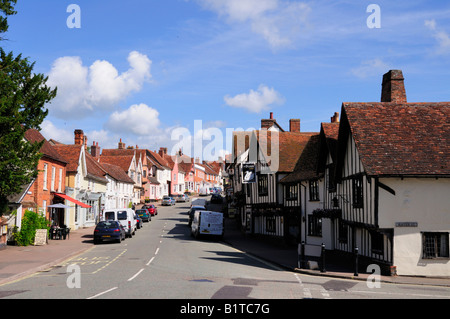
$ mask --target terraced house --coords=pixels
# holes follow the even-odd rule
[[[87,150],[87,138],[82,130],[77,129],[74,133],[74,144],[63,144],[53,140],[51,142],[59,153],[68,163],[66,170],[66,179],[65,183],[66,187],[65,194],[56,194],[65,200],[65,204],[71,208],[65,209],[65,224],[72,229],[77,229],[81,227],[87,227],[94,226],[99,219],[100,213],[105,201],[104,195],[106,191],[108,181],[105,177],[105,172]]]

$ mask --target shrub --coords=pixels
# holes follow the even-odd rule
[[[24,215],[22,221],[22,225],[20,231],[15,234],[14,238],[16,242],[19,246],[25,246],[32,245],[34,242],[36,231],[38,229],[49,229],[48,223],[46,219],[42,216],[32,211],[27,210]]]

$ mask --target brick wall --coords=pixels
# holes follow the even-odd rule
[[[53,204],[54,196],[54,192],[58,192],[65,193],[66,171],[65,166],[58,162],[45,157],[43,157],[39,162],[38,167],[39,173],[36,179],[33,184],[29,190],[30,193],[26,194],[23,201],[32,202],[36,203],[38,207],[38,211],[44,207],[44,201],[46,201],[46,206]],[[53,166],[55,168],[54,189],[52,189],[52,170]],[[45,165],[47,165],[46,184],[46,188],[44,188],[45,178],[44,169],[45,171]],[[49,211],[47,208],[45,212],[47,220],[49,217]],[[61,186],[59,189],[60,170],[61,168]]]

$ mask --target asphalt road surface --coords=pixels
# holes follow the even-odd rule
[[[187,225],[189,203],[179,203],[175,206],[159,208],[159,214],[137,231],[136,235],[119,243],[105,243],[93,246],[88,251],[61,264],[18,281],[0,287],[0,299],[167,299],[178,300],[178,305],[187,305],[178,307],[175,311],[210,311],[211,309],[196,308],[189,300],[207,299],[228,300],[233,299],[238,300],[313,299],[450,299],[450,289],[443,287],[432,287],[394,284],[383,284],[378,288],[369,288],[366,282],[303,275],[285,270],[246,254],[216,239],[203,238],[196,240],[190,236],[190,229]],[[268,311],[263,304],[252,304],[252,308],[236,309],[243,306],[227,306],[229,311],[259,312]],[[216,304],[216,311],[226,311],[225,306],[219,309]]]

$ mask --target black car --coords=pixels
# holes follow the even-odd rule
[[[116,241],[120,243],[123,239],[124,240],[126,235],[124,227],[117,221],[111,220],[106,221],[102,221],[98,223],[94,230],[94,244],[97,244],[103,241]]]
[[[223,201],[223,199],[221,195],[219,194],[213,194],[210,201],[212,203],[216,203],[221,204]]]

